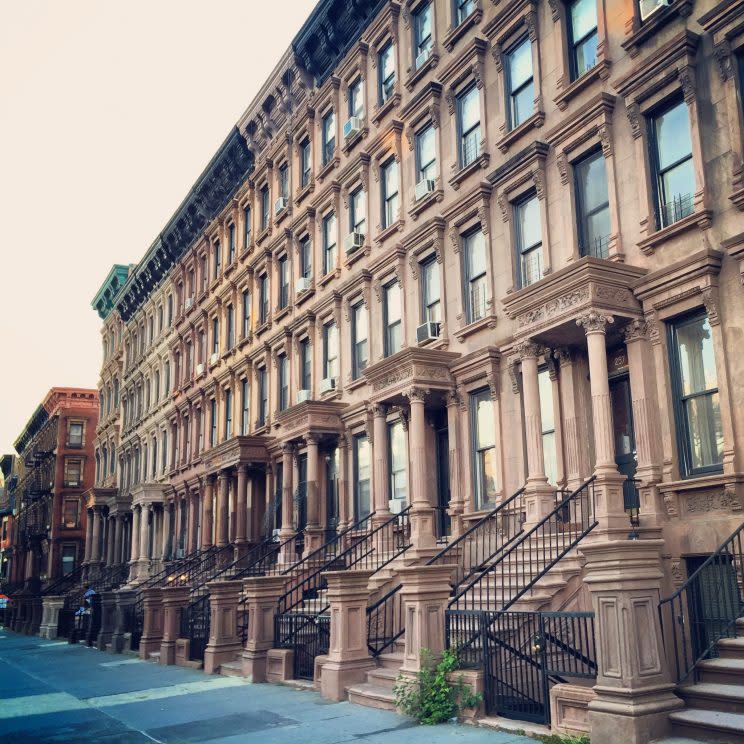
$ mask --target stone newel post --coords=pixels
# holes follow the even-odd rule
[[[60,610],[64,608],[65,595],[60,596],[45,596],[43,599],[43,612],[42,621],[39,631],[39,636],[48,639],[56,639],[57,635]]]
[[[589,587],[594,611],[598,672],[594,690],[596,698],[588,704],[592,744],[642,744],[665,736],[668,726],[668,714],[684,705],[674,694],[663,643],[658,612],[662,576],[661,561],[662,540],[604,541],[582,543],[582,551],[586,557],[585,582]]]
[[[369,591],[368,584],[372,571],[330,571],[325,573],[327,581],[327,597],[330,604],[330,641],[327,659],[322,666],[320,693],[326,698],[338,701],[346,699],[346,689],[351,684],[363,681],[366,677],[366,671],[374,666],[367,644],[367,618],[366,611],[369,601]]]
[[[143,630],[139,646],[139,655],[141,659],[148,660],[150,652],[159,651],[163,633],[162,588],[155,587],[143,590],[144,619]]]
[[[246,608],[248,615],[248,636],[242,656],[243,675],[253,682],[265,682],[267,678],[267,653],[274,645],[274,620],[279,598],[284,594],[286,586],[286,578],[282,576],[260,576],[246,578],[243,583],[244,595],[246,599]]]
[[[209,674],[216,673],[222,663],[234,660],[241,648],[237,632],[237,616],[238,604],[242,588],[242,581],[216,581],[208,584],[210,608],[210,633],[204,656],[204,671]]]
[[[162,640],[160,646],[160,665],[174,665],[176,660],[176,642],[179,636],[180,628],[180,618],[182,609],[189,604],[190,586],[172,586],[162,588],[163,629]]]

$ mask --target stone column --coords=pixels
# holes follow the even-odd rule
[[[210,637],[204,653],[204,671],[208,674],[216,673],[222,663],[234,660],[241,649],[237,626],[237,616],[238,604],[242,587],[242,581],[216,581],[208,584],[210,608]]]
[[[321,546],[323,534],[319,523],[319,490],[318,486],[319,474],[319,455],[318,438],[310,433],[305,438],[307,449],[307,462],[306,505],[307,523],[305,531],[305,556]]]
[[[145,660],[149,659],[149,654],[159,650],[162,641],[163,629],[162,589],[158,587],[151,587],[142,590],[143,594],[144,617],[143,630],[139,645],[139,657]]]
[[[595,450],[595,472],[596,480],[594,486],[595,516],[599,521],[598,532],[627,532],[629,521],[624,509],[622,486],[625,477],[618,472],[615,462],[614,436],[609,388],[607,359],[605,338],[607,325],[613,323],[613,318],[594,311],[589,311],[575,322],[586,330],[589,364],[593,427]]]
[[[188,519],[187,524],[187,537],[185,551],[186,555],[191,554],[197,549],[198,543],[198,536],[196,533],[196,527],[197,523],[196,516],[196,511],[198,508],[198,496],[194,492],[188,491],[187,496]]]
[[[387,440],[388,436],[386,416],[387,412],[387,406],[375,403],[372,407],[373,419],[373,450],[374,464],[372,509],[375,513],[374,524],[379,524],[387,520],[391,515],[389,507],[389,487],[390,479]]]
[[[578,487],[588,474],[589,470],[587,451],[587,437],[583,434],[584,428],[581,417],[583,405],[576,384],[575,376],[577,363],[573,352],[567,348],[558,348],[556,352],[560,370],[560,383],[561,405],[563,417],[562,424],[564,435],[565,466],[567,486],[572,490]]]
[[[228,524],[229,506],[229,477],[227,472],[221,471],[218,477],[217,508],[217,522],[216,541],[217,547],[223,547],[229,544],[228,534],[229,522]]]
[[[247,467],[241,464],[237,469],[237,484],[236,515],[235,538],[239,550],[244,547],[247,541]]]
[[[661,564],[662,539],[587,541],[581,545],[586,560],[584,581],[588,585],[595,614],[595,628],[598,674],[594,688],[595,699],[588,703],[592,742],[607,744],[618,742],[641,744],[665,737],[668,733],[668,713],[683,707],[683,702],[674,695],[657,611],[663,574]]]
[[[59,618],[59,612],[64,608],[65,596],[43,596],[43,618],[42,623],[39,629],[39,636],[43,638],[52,640],[57,638]]]
[[[103,515],[102,515],[100,507],[94,507],[93,512],[93,527],[92,536],[91,559],[91,563],[99,563],[101,560],[101,539]]]
[[[163,665],[174,665],[176,660],[176,642],[179,636],[181,611],[189,604],[190,586],[170,586],[162,588],[163,631],[160,647],[160,655],[159,662]]]
[[[160,539],[161,545],[160,556],[163,561],[168,560],[170,555],[172,546],[170,545],[171,515],[170,505],[166,501],[162,508],[161,541]]]
[[[398,573],[402,583],[401,592],[401,601],[404,607],[405,641],[404,659],[400,672],[411,677],[421,670],[420,652],[422,648],[430,649],[434,662],[440,657],[445,647],[445,612],[450,596],[450,584],[451,566],[443,565],[419,565],[399,568]]]
[[[338,506],[339,513],[338,518],[338,532],[349,526],[351,509],[350,500],[351,489],[349,486],[350,479],[349,477],[350,445],[346,434],[342,434],[339,438],[338,447],[339,447]]]
[[[523,399],[527,453],[527,468],[528,472],[525,490],[526,516],[525,530],[537,523],[555,507],[555,492],[548,482],[545,471],[538,375],[538,357],[540,350],[537,344],[527,341],[520,344],[517,350],[521,359]]]
[[[449,457],[449,479],[450,499],[448,511],[451,519],[451,537],[456,538],[463,532],[464,494],[461,484],[460,465],[461,458],[459,432],[459,407],[463,402],[453,390],[447,394],[447,409]]]
[[[245,608],[249,616],[248,635],[242,657],[242,674],[251,682],[265,682],[267,678],[267,654],[274,644],[274,620],[279,599],[286,590],[286,578],[282,576],[270,576],[247,577],[243,582],[243,590],[246,601]]]
[[[95,643],[98,650],[102,651],[106,650],[111,641],[116,624],[116,593],[113,591],[105,591],[100,593],[100,628]]]
[[[141,508],[134,506],[132,510],[133,519],[132,524],[131,549],[130,560],[135,563],[139,558],[139,539],[141,515]]]
[[[201,495],[202,501],[201,549],[212,547],[213,517],[213,495],[214,481],[212,476],[207,476],[205,480]]]
[[[85,544],[84,561],[87,565],[91,560],[93,537],[93,510],[91,509],[86,510],[86,537]]]
[[[116,552],[116,534],[117,518],[114,516],[109,516],[109,525],[107,531],[107,565],[111,566],[116,562],[115,558]]]
[[[284,444],[282,450],[282,475],[283,479],[282,500],[282,523],[279,535],[280,542],[285,542],[295,535],[295,531],[293,527],[293,515],[294,511],[293,496],[293,457],[294,447],[290,444]],[[290,542],[283,550],[279,558],[279,563],[295,563],[295,551],[294,544]]]
[[[128,646],[127,637],[132,631],[131,621],[133,616],[133,608],[138,596],[138,591],[130,589],[121,589],[115,592],[116,596],[116,617],[115,628],[111,638],[111,651],[114,653],[120,653]]]
[[[331,571],[325,573],[327,581],[327,600],[330,605],[330,636],[329,651],[326,659],[323,663],[320,679],[322,697],[338,701],[346,699],[348,686],[366,680],[366,671],[376,666],[367,647],[367,619],[366,610],[370,599],[369,579],[373,572],[369,570]]]
[[[150,515],[152,511],[152,504],[141,504],[140,531],[139,539],[140,543],[139,552],[139,557],[140,561],[148,560],[151,558],[149,550],[150,520]]]
[[[122,538],[124,523],[124,516],[118,513],[115,517],[114,540],[114,563],[119,564],[123,562],[121,558],[122,556]]]

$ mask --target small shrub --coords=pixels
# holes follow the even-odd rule
[[[563,735],[557,734],[553,734],[549,736],[541,736],[537,738],[545,744],[590,744],[589,738],[582,736]]]
[[[422,649],[420,655],[422,668],[413,679],[399,677],[393,689],[397,707],[402,711],[422,724],[433,725],[445,722],[457,716],[463,709],[479,705],[483,695],[472,693],[470,687],[464,684],[462,674],[454,684],[446,676],[458,668],[457,654],[451,649],[445,650],[439,663],[435,665],[429,649]]]

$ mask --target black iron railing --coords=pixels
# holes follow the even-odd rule
[[[720,639],[736,635],[736,620],[744,616],[744,600],[741,583],[744,572],[744,524],[742,524],[693,572],[679,589],[670,596],[661,600],[658,608],[664,638],[674,655],[677,682],[681,683],[691,677],[696,678],[697,665],[701,660],[716,656],[716,645]]]
[[[234,548],[232,544],[219,547],[214,546],[201,552],[195,561],[189,564],[188,570],[179,572],[167,585],[171,586],[197,586],[212,580],[214,576],[232,562],[234,555]]]
[[[659,206],[660,227],[664,228],[692,214],[694,210],[694,200],[692,194],[676,194],[670,201]]]
[[[87,566],[81,565],[66,575],[58,578],[46,586],[42,592],[42,596],[50,596],[65,595],[81,582],[84,570]]]

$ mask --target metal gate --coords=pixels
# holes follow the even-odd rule
[[[294,669],[294,678],[314,680],[314,673],[315,657],[328,654],[330,639],[330,615],[325,613],[320,614],[296,612],[291,612],[276,616],[275,637],[280,648],[289,648],[293,649]]]
[[[484,668],[484,703],[488,713],[513,719],[546,724],[550,722],[550,689],[553,684],[564,681],[596,678],[596,663],[593,612],[501,612],[449,610],[447,614],[447,639],[449,647],[456,648],[462,665]]]

